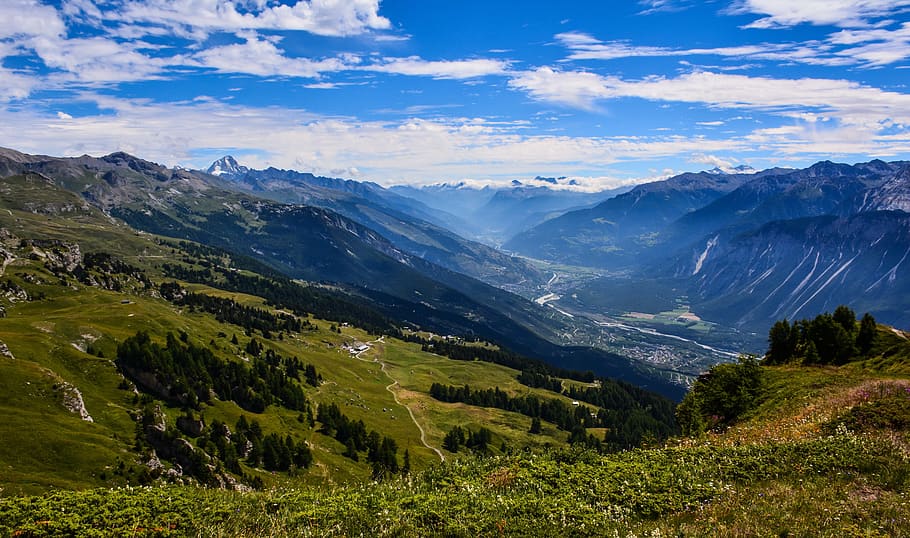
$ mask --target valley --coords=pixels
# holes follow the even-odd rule
[[[219,177],[163,167],[125,154],[73,160],[7,153],[8,175],[0,181],[0,307],[0,411],[5,417],[2,435],[18,441],[0,446],[0,530],[18,534],[139,532],[186,534],[191,527],[216,533],[401,533],[530,534],[533,529],[656,529],[702,527],[690,508],[701,503],[718,511],[742,501],[733,490],[755,502],[768,488],[807,484],[803,494],[817,499],[808,515],[839,501],[817,496],[831,481],[805,478],[804,462],[821,473],[846,472],[842,489],[874,483],[898,522],[908,517],[900,504],[904,483],[883,474],[907,466],[881,432],[823,435],[864,407],[856,395],[875,382],[903,388],[910,352],[900,330],[842,314],[795,323],[788,364],[761,366],[741,352],[763,354],[769,335],[748,324],[718,323],[690,279],[636,267],[583,267],[472,247],[474,268],[500,266],[499,278],[485,282],[421,258],[400,236],[396,244],[364,224],[326,208],[283,203],[231,188]],[[837,281],[863,254],[808,274],[791,294],[852,289]],[[820,379],[816,357],[833,360],[824,332],[833,320],[847,328],[831,336],[855,354],[839,356],[836,373]],[[900,243],[887,228],[896,215],[857,215],[878,245]],[[891,262],[886,248],[873,287],[898,284],[902,261]],[[711,253],[728,247],[720,240],[696,257],[694,275],[717,274]],[[802,390],[815,408],[810,424],[781,395]],[[100,524],[95,508],[120,513],[120,523]],[[569,512],[551,512],[553,496],[572,498]],[[155,505],[167,494],[171,511],[137,509]],[[232,514],[229,519],[198,518],[210,509]],[[595,493],[577,490],[591,476],[598,477]],[[92,505],[62,518],[59,506]],[[374,509],[399,513],[398,519],[376,519]],[[811,230],[818,235],[832,228],[830,217]],[[892,437],[906,435],[901,424],[888,422]],[[275,516],[266,524],[254,522],[263,509]],[[880,389],[882,402],[904,393]],[[704,388],[729,380],[743,387]],[[750,524],[763,529],[761,507]],[[756,280],[774,281],[772,266]],[[748,379],[758,370],[767,372],[760,383]],[[688,476],[689,485],[660,476]],[[455,254],[470,243],[444,246]],[[861,463],[872,450],[876,464]]]

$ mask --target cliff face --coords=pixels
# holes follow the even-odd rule
[[[772,222],[752,232],[731,235],[717,234],[678,259],[675,268],[676,276],[690,280],[694,297],[707,315],[741,325],[765,323],[770,319],[805,317],[833,309],[840,304],[849,304],[858,311],[875,311],[878,317],[899,326],[906,326],[910,321],[905,305],[910,289],[910,214],[897,211],[877,211],[840,218],[831,216]]]

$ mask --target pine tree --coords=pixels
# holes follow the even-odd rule
[[[353,461],[359,461],[359,457],[355,446],[353,438],[349,438],[346,443],[346,449],[343,455],[347,457]]]
[[[876,321],[870,313],[865,313],[861,321],[860,326],[856,338],[856,346],[860,354],[867,356],[870,352],[877,338],[878,334]]]

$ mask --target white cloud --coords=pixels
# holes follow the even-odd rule
[[[708,72],[694,72],[674,78],[652,77],[636,81],[630,81],[583,72],[559,72],[547,67],[519,74],[509,84],[527,92],[536,99],[590,109],[600,100],[627,98],[639,98],[653,101],[699,103],[715,108],[742,109],[755,109],[783,114],[807,110],[836,118],[846,125],[884,125],[888,122],[910,124],[910,95],[885,91],[850,81],[806,78],[800,79],[780,79]]]
[[[41,36],[29,40],[28,44],[48,67],[65,72],[51,77],[58,81],[76,81],[87,84],[101,84],[117,82],[157,79],[170,61],[160,58],[152,58],[140,51],[145,46],[141,42],[131,43],[123,43],[102,37],[64,39],[55,37],[51,38]]]
[[[873,66],[881,66],[903,61],[910,57],[910,23],[904,23],[897,29],[891,30],[883,28],[843,30],[831,35],[828,40],[831,44],[848,46],[838,54],[846,57],[855,58]]]
[[[405,58],[383,58],[381,62],[362,67],[364,70],[394,74],[426,76],[442,79],[465,79],[490,75],[503,74],[508,68],[509,62],[499,60],[479,59],[431,61],[412,56]]]
[[[55,8],[43,5],[36,0],[3,0],[0,4],[0,30],[0,39],[13,37],[18,38],[37,36],[54,37],[63,35],[66,30],[65,24]]]
[[[289,58],[271,41],[253,34],[245,35],[245,43],[228,45],[206,49],[193,56],[193,60],[201,66],[215,69],[222,72],[251,74],[261,76],[287,76],[307,78],[318,78],[322,73],[335,72],[348,68],[351,64],[359,62],[358,58],[349,56],[316,60],[305,58]]]
[[[823,41],[810,41],[798,43],[764,43],[736,46],[680,49],[629,44],[621,41],[603,42],[585,33],[571,32],[557,34],[554,38],[571,51],[567,60],[610,60],[635,57],[669,57],[714,56],[758,61],[762,60],[834,67],[838,66],[859,65],[874,67],[901,61],[910,57],[910,23],[906,23],[900,30],[876,29],[844,30],[833,34]],[[743,65],[735,65],[725,69],[742,69]]]
[[[731,172],[735,171],[735,162],[731,160],[718,157],[718,156],[701,153],[698,153],[691,156],[688,161],[692,163],[707,165],[713,168],[716,168],[725,172]]]
[[[339,89],[346,85],[341,83],[323,82],[317,83],[312,83],[304,85],[305,88],[312,89]]]
[[[268,156],[250,160],[249,166],[275,166],[330,174],[332,170],[358,168],[365,178],[386,183],[394,181],[420,183],[476,177],[480,173],[486,178],[506,180],[519,176],[551,175],[600,176],[607,167],[622,161],[645,160],[712,149],[716,151],[749,150],[741,141],[668,136],[649,138],[576,137],[521,134],[522,126],[465,118],[448,121],[408,120],[386,122],[324,117],[299,110],[275,107],[261,109],[227,105],[210,99],[174,105],[122,100],[98,95],[87,96],[100,108],[114,113],[68,118],[26,111],[0,110],[0,144],[29,152],[64,155],[103,154],[121,149],[164,164],[203,167],[209,162],[195,162],[193,156],[210,148]]]
[[[594,73],[575,71],[560,71],[544,66],[532,71],[528,71],[518,74],[508,82],[511,87],[525,91],[536,99],[588,110],[592,110],[598,100],[615,97],[613,86],[620,83],[619,79],[613,77],[607,78]]]
[[[64,0],[61,7],[63,14],[76,20],[97,22],[103,19],[104,15],[93,0]]]
[[[558,41],[572,51],[568,58],[572,60],[587,60],[594,59],[607,60],[631,57],[652,57],[675,56],[708,55],[743,57],[752,56],[771,51],[779,50],[788,47],[784,45],[751,45],[731,47],[681,49],[673,49],[664,47],[638,46],[619,41],[603,42],[587,34],[578,32],[566,32],[554,36]]]
[[[747,28],[784,28],[806,23],[817,25],[829,25],[843,27],[861,27],[870,25],[871,21],[902,12],[910,5],[909,0],[743,0],[733,7],[732,11],[738,13],[752,13],[765,16],[748,25]]]
[[[26,98],[36,86],[38,82],[32,77],[24,76],[2,67],[0,67],[0,101],[5,101]]]
[[[374,30],[384,30],[390,27],[390,21],[379,14],[379,0],[300,0],[290,6],[261,0],[240,1],[222,0],[122,0],[116,16],[120,21],[131,24],[137,22],[157,24],[178,29],[188,29],[200,31],[223,30],[300,30],[319,35],[334,36],[346,36],[360,34]]]
[[[580,178],[620,178],[613,170],[631,163],[659,163],[663,159],[693,159],[718,164],[731,164],[751,154],[753,162],[767,158],[800,160],[810,155],[829,159],[844,154],[861,157],[906,154],[910,149],[910,134],[905,130],[883,134],[877,125],[849,125],[809,116],[790,118],[787,124],[738,136],[718,138],[673,135],[612,137],[539,135],[524,133],[524,125],[468,118],[432,121],[413,118],[386,122],[322,116],[302,110],[278,107],[256,108],[229,105],[209,98],[186,103],[156,103],[87,94],[83,97],[111,113],[74,117],[36,112],[30,109],[0,110],[0,144],[28,152],[62,155],[104,154],[121,149],[161,163],[202,168],[210,163],[199,154],[231,152],[250,155],[246,164],[259,168],[274,166],[331,175],[336,171],[357,169],[362,177],[383,183],[429,183],[473,178],[505,182],[516,177],[546,175]],[[621,184],[615,181],[600,188]]]
[[[439,79],[466,79],[505,73],[509,64],[505,61],[480,59],[430,61],[415,56],[404,58],[384,58],[366,64],[357,55],[345,54],[337,57],[315,60],[308,58],[291,58],[276,45],[276,39],[267,39],[252,33],[240,33],[246,42],[210,48],[193,55],[189,65],[212,68],[224,73],[240,73],[261,76],[283,76],[307,78],[317,78],[326,73],[354,70],[413,76],[428,76]],[[309,85],[306,87],[322,89],[339,87],[344,84],[324,82],[319,85]]]
[[[639,3],[647,8],[640,13],[643,15],[652,14],[658,12],[669,12],[682,11],[689,8],[693,4],[693,0],[641,0]]]

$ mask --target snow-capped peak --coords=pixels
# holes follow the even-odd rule
[[[731,174],[752,174],[756,172],[756,170],[750,166],[745,164],[744,164],[733,167],[726,167],[722,168],[717,166],[710,170],[705,171],[710,174],[722,175]]]
[[[232,156],[228,155],[217,160],[205,171],[208,173],[217,176],[224,176],[222,175],[233,176],[243,174],[249,171],[249,168],[240,165]]]

